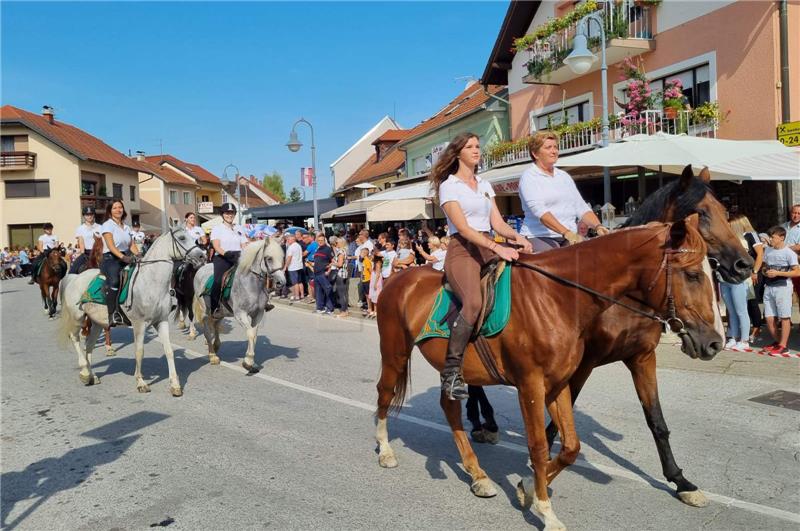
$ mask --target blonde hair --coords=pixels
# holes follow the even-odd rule
[[[534,134],[530,139],[528,143],[528,149],[532,160],[536,161],[535,153],[542,147],[546,140],[554,140],[558,145],[559,139],[558,133],[548,130],[543,130]]]
[[[748,232],[755,232],[755,231],[749,219],[745,214],[738,213],[732,215],[729,220],[729,224],[731,228],[737,235],[741,236]]]
[[[336,242],[336,247],[341,248],[346,248],[347,246],[347,241],[343,238],[338,238]]]
[[[428,239],[428,245],[430,249],[440,246],[441,242],[439,238],[434,236]]]
[[[441,246],[445,247],[446,248],[449,244],[450,238],[449,236],[445,236],[441,238],[440,241]]]

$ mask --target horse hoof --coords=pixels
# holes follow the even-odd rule
[[[180,397],[183,395],[182,388],[180,387],[170,387],[170,392],[173,397]]]
[[[87,375],[79,374],[80,381],[86,386],[91,386],[100,383],[100,379],[91,373]]]
[[[54,320],[54,316],[50,315],[49,318],[50,321]]]
[[[178,321],[177,328],[181,330],[182,330],[188,327],[184,321],[180,321],[179,323]]]
[[[197,334],[191,333],[188,335],[188,339],[191,340],[195,340],[197,338]]]
[[[471,436],[472,440],[476,443],[485,443],[487,442],[485,430],[481,429],[471,431]]]
[[[137,386],[137,391],[140,393],[149,393],[150,391],[149,385],[145,384],[143,384]]]
[[[109,347],[109,348],[106,349],[106,355],[107,357],[111,357],[115,356],[115,352],[116,353],[114,348]]]
[[[380,454],[379,457],[379,465],[384,468],[395,468],[398,466],[398,462],[393,454]]]
[[[219,365],[220,363],[220,359],[218,356],[211,354],[213,355],[209,355],[209,363],[212,365]]]
[[[474,481],[471,486],[471,490],[474,495],[478,497],[484,498],[488,498],[493,497],[497,495],[497,491],[491,480],[487,478],[485,478]]]
[[[677,493],[680,500],[684,503],[690,506],[695,507],[705,507],[709,505],[709,501],[705,495],[699,489],[694,491],[686,491]]]
[[[243,361],[242,363],[242,367],[246,370],[247,370],[249,374],[255,374],[259,372],[260,372],[261,368],[255,365],[252,365],[247,363]]]
[[[533,503],[533,488],[532,479],[521,479],[516,488],[517,499],[520,505],[524,509],[530,509]]]
[[[499,444],[500,439],[499,432],[492,432],[485,429],[481,431],[483,431],[485,439],[485,441],[493,445]]]

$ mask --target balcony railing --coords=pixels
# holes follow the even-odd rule
[[[601,18],[604,22],[607,44],[607,61],[609,65],[614,64],[628,56],[640,54],[654,49],[650,7],[635,4],[633,0],[599,2]],[[563,60],[572,51],[574,38],[579,28],[579,23],[574,23],[566,28],[534,42],[528,50],[527,75],[522,78],[525,83],[546,83],[559,84],[577,77],[564,65]],[[594,23],[587,26],[589,47],[596,50],[599,46],[601,37],[599,29]]]
[[[94,208],[94,210],[100,212],[105,210],[108,202],[114,198],[109,197],[105,197],[92,195],[80,195],[81,205],[82,209],[83,208],[88,206]]]
[[[31,152],[23,151],[21,152],[4,152],[0,153],[0,168],[8,170],[19,169],[25,170],[35,168],[36,154]]]
[[[653,134],[661,132],[672,134],[685,134],[692,136],[715,138],[718,125],[717,120],[699,120],[691,110],[680,110],[674,118],[668,118],[662,110],[647,110],[637,118],[631,116],[623,117],[615,117],[609,127],[609,142],[616,142],[637,134]],[[588,150],[600,145],[602,137],[602,129],[596,120],[553,129],[562,129],[559,138],[559,151],[561,155]],[[531,161],[527,146],[527,138],[522,140],[493,147],[483,154],[480,167],[484,171],[492,168]]]

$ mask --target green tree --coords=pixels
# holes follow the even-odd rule
[[[290,191],[288,198],[288,201],[291,203],[298,202],[302,199],[302,195],[300,191],[297,187],[293,187]]]
[[[284,190],[283,178],[281,174],[274,170],[270,173],[264,174],[262,184],[264,188],[265,188],[276,196],[282,201],[286,201],[286,196]]]

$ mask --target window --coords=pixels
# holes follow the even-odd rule
[[[686,101],[692,108],[696,108],[701,105],[710,101],[710,69],[708,63],[699,66],[650,80],[650,84],[652,92],[656,97],[655,107],[660,109],[662,105],[659,96],[664,89],[664,85],[666,81],[679,78],[683,86],[683,93]],[[627,88],[623,92],[623,99],[626,103],[628,99],[627,92]]]
[[[413,159],[412,164],[415,175],[420,175],[425,173],[431,170],[431,154],[427,154]]]
[[[43,223],[39,224],[27,224],[9,225],[9,245],[12,247],[34,247],[34,243],[38,237],[43,231],[42,227]]]
[[[0,150],[4,153],[14,152],[15,150],[14,136],[10,135],[2,135],[1,145],[0,146]]]
[[[178,202],[178,192],[175,190],[170,190],[169,193],[169,200],[170,204],[177,204]]]
[[[123,184],[113,183],[112,186],[113,195],[111,196],[114,198],[122,199],[123,197]]]
[[[95,196],[97,188],[97,183],[92,181],[85,181],[85,180],[81,182],[81,195],[86,196]]]
[[[35,198],[50,197],[49,180],[16,180],[5,182],[5,198]]]
[[[207,195],[202,195],[201,197],[201,201],[204,202],[209,202],[209,196]]]
[[[226,203],[229,202],[227,192],[223,191],[221,195],[222,199],[222,203]]]
[[[555,111],[544,114],[538,115],[535,120],[536,131],[544,130],[562,124],[566,116],[566,123],[571,124],[587,121],[590,115],[589,108],[589,102],[588,101],[566,107],[562,110]]]
[[[188,205],[192,203],[191,202],[190,192],[183,191],[183,203],[184,205]]]
[[[134,185],[130,185],[129,190],[129,195],[130,201],[135,201],[136,199],[136,188]]]

